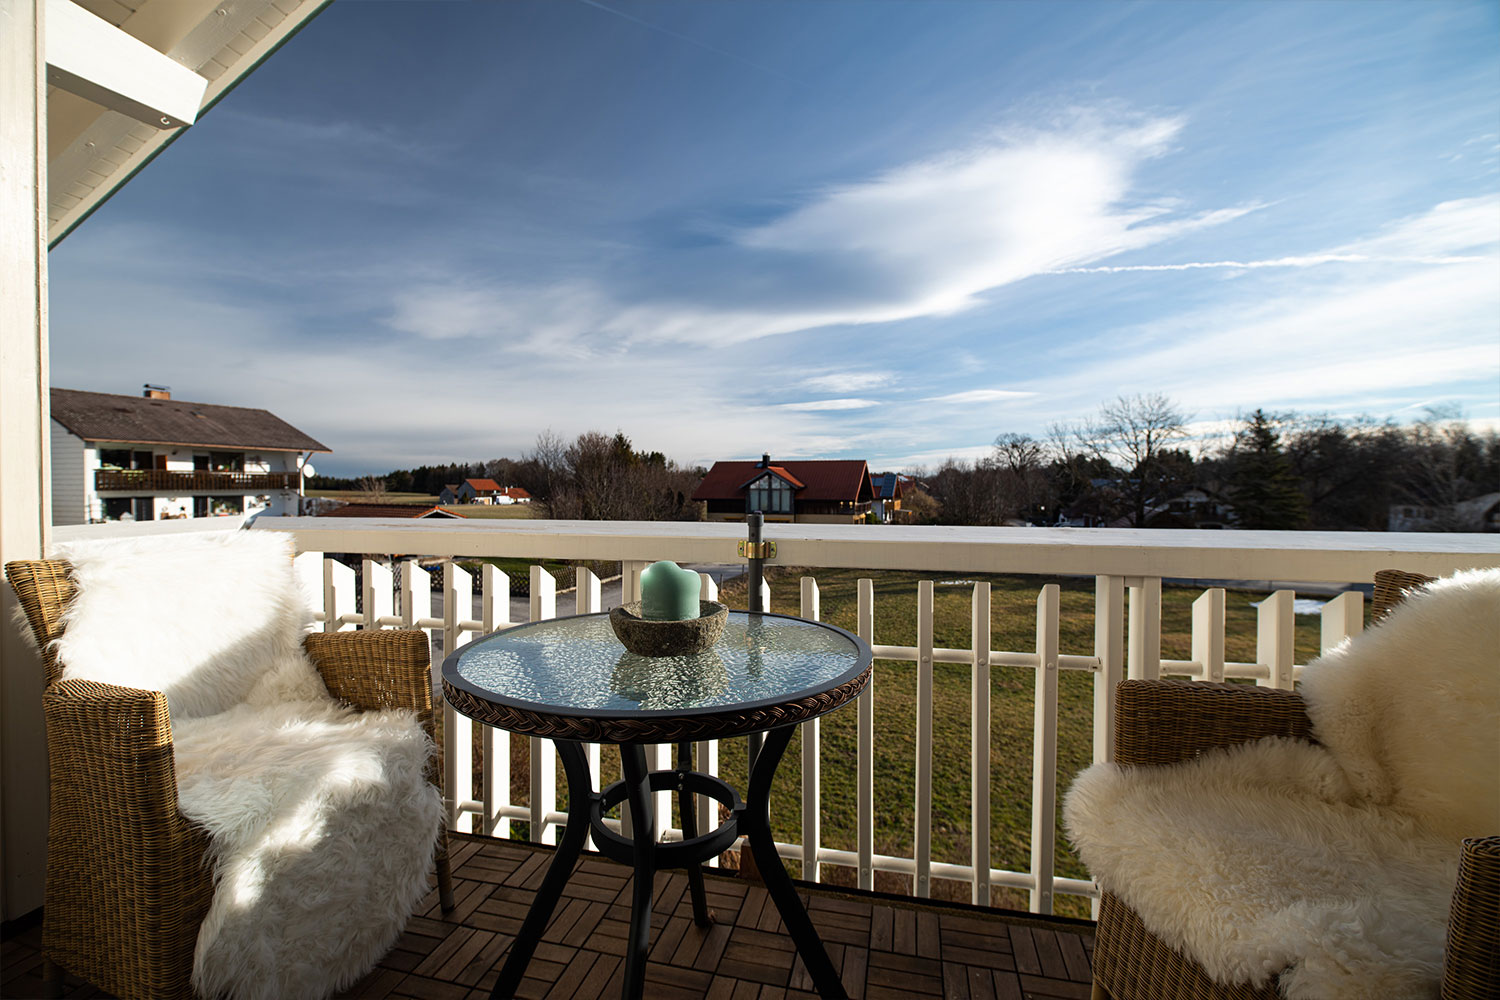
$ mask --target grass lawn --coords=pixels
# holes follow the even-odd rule
[[[991,856],[994,867],[1022,871],[1029,869],[1034,670],[993,666],[991,670]],[[915,768],[916,663],[880,660],[875,664],[875,852],[910,857],[913,843]],[[968,863],[970,848],[970,669],[966,664],[934,664],[934,721],[932,855],[934,862]],[[857,580],[864,575],[875,580],[875,640],[886,645],[916,645],[917,581],[949,576],[906,572],[771,568],[772,611],[798,614],[800,576],[818,577],[823,620],[854,631]],[[1038,592],[1047,582],[1061,585],[1061,652],[1093,654],[1093,579],[969,575],[992,584],[992,644],[996,650],[1025,651],[1035,648],[1035,611]],[[821,719],[822,843],[827,847],[855,851],[857,712],[852,704]],[[1072,776],[1092,762],[1092,673],[1064,670],[1059,677],[1059,802]],[[773,785],[772,823],[778,840],[797,842],[801,836],[800,732],[792,741]],[[934,641],[938,647],[965,648],[969,645],[971,585],[935,586]],[[1162,656],[1174,659],[1190,659],[1191,605],[1202,589],[1163,586]],[[1226,599],[1226,658],[1254,662],[1257,592],[1231,590]],[[745,789],[746,758],[742,739],[720,744],[720,772],[735,788]],[[1315,616],[1297,617],[1296,662],[1306,662],[1317,655],[1320,624]],[[513,801],[526,801],[526,740],[513,739]],[[1061,830],[1059,815],[1056,874],[1087,877]],[[971,891],[967,883],[933,879],[932,897],[968,901]],[[909,894],[910,877],[876,872],[876,889]],[[824,864],[821,877],[833,884],[855,885],[854,869]],[[1087,899],[1058,895],[1056,912],[1088,917]],[[1026,909],[1026,893],[996,888],[993,905]],[[720,597],[732,607],[745,607],[744,580],[726,583]],[[605,783],[619,778],[618,756],[605,747],[602,767]]]
[[[440,509],[462,515],[467,518],[492,519],[529,519],[533,517],[532,505],[528,504],[494,505],[476,504],[444,505]]]
[[[364,502],[373,502],[363,490],[309,490],[305,491],[307,497],[337,499],[355,503]],[[435,495],[415,493],[388,493],[378,502],[393,504],[406,504],[428,506],[436,505],[439,498]]]

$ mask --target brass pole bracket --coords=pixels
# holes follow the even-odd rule
[[[738,545],[738,553],[740,558],[753,559],[775,559],[777,550],[775,541],[762,541],[758,543],[752,543],[746,540],[739,540]]]

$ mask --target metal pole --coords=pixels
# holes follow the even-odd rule
[[[747,515],[749,552],[748,563],[748,611],[752,614],[759,614],[769,610],[763,607],[762,592],[764,569],[764,559],[761,551],[763,520],[763,514],[758,510]],[[762,734],[756,733],[748,736],[747,741],[748,767],[753,770],[762,742]]]
[[[763,515],[759,510],[747,515],[749,551],[748,568],[748,612],[753,613],[763,613],[767,610],[762,603],[762,590],[764,570],[764,559],[761,555],[760,545],[762,541]]]

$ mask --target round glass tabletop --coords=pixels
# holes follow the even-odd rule
[[[872,656],[869,646],[853,634],[829,625],[786,616],[731,611],[720,640],[706,652],[683,657],[644,657],[626,651],[614,634],[607,614],[593,614],[534,622],[482,638],[449,656],[443,666],[443,680],[487,701],[559,715],[642,718],[712,712],[777,704],[847,683],[869,668]]]

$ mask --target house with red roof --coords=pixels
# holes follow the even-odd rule
[[[864,460],[806,460],[775,462],[765,453],[760,461],[716,461],[693,494],[692,500],[705,503],[708,521],[744,521],[748,513],[759,510],[767,521],[814,523],[856,523],[865,521],[874,496],[867,464]]]

